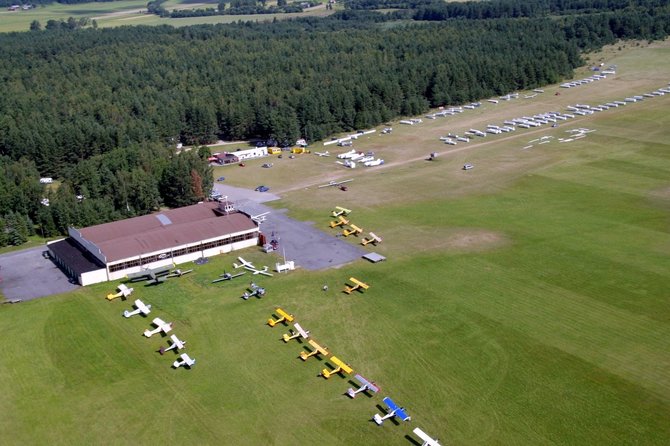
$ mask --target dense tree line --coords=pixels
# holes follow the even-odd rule
[[[47,238],[67,233],[67,227],[84,227],[152,212],[163,206],[178,207],[204,200],[213,184],[211,169],[206,160],[209,155],[207,148],[176,154],[162,144],[144,144],[115,149],[105,154],[92,157],[67,168],[63,175],[63,182],[56,188],[40,183],[40,175],[34,163],[25,158],[15,161],[3,156],[0,159],[0,246],[24,244],[28,236],[37,234]]]
[[[431,106],[460,103],[523,88],[535,87],[567,77],[579,62],[578,47],[563,38],[560,27],[550,20],[484,22],[397,26],[384,29],[369,20],[308,20],[270,24],[239,24],[231,26],[203,26],[174,29],[166,26],[74,31],[54,30],[7,36],[0,50],[0,77],[5,81],[0,103],[0,152],[16,160],[24,156],[34,161],[42,175],[62,176],[66,167],[115,148],[148,141],[166,141],[175,138],[186,144],[204,144],[219,138],[240,139],[259,137],[292,140],[302,137],[315,141],[338,131],[368,127],[400,115],[419,114]]]
[[[413,10],[427,7],[440,11],[444,18],[456,18],[474,20],[501,18],[538,17],[548,15],[569,15],[612,11],[629,10],[638,8],[653,9],[668,6],[668,0],[528,0],[497,0],[481,1],[447,2],[440,0],[344,0],[345,8],[356,10],[370,10],[395,8]]]
[[[173,154],[176,142],[197,146],[220,139],[272,138],[290,143],[301,137],[315,141],[337,132],[365,128],[400,116],[420,114],[432,106],[458,104],[522,89],[534,88],[566,78],[580,62],[580,50],[597,47],[620,38],[662,38],[670,31],[667,1],[630,0],[624,10],[616,0],[562,0],[565,8],[589,13],[517,18],[470,19],[426,15],[429,7],[419,5],[412,11],[387,14],[346,10],[324,19],[309,18],[265,24],[247,23],[185,27],[127,27],[111,29],[71,29],[67,26],[3,36],[0,48],[0,77],[4,89],[0,98],[0,152],[3,177],[0,183],[0,227],[17,242],[37,228],[46,236],[65,232],[69,225],[82,226],[150,212],[162,205],[179,206],[202,199],[213,181],[205,160],[206,150]],[[63,181],[57,189],[40,187],[39,176],[53,176]],[[560,0],[546,0],[526,3],[545,10]],[[410,17],[434,22],[410,23]],[[47,197],[49,206],[39,203]]]

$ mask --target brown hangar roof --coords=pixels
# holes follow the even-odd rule
[[[108,263],[127,258],[189,244],[230,234],[257,229],[256,225],[247,214],[239,212],[224,215],[214,212],[219,207],[217,202],[207,202],[152,214],[80,229],[83,238],[95,244],[105,256]]]

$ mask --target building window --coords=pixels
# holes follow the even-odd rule
[[[204,250],[227,245],[242,241],[256,238],[259,235],[257,231],[250,232],[234,236],[229,236],[221,239],[187,247],[142,258],[138,258],[117,264],[109,265],[109,272],[114,272],[143,265],[170,258],[174,258],[191,253],[199,252]]]

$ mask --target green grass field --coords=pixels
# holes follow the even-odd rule
[[[170,19],[172,18],[162,18],[156,15],[146,13],[147,1],[143,0],[122,0],[118,1],[86,3],[82,4],[62,4],[56,3],[45,6],[40,6],[32,10],[11,12],[4,10],[0,10],[0,32],[28,31],[32,21],[37,20],[44,27],[49,20],[66,20],[70,17],[95,19],[100,28],[136,25],[170,25],[176,27],[200,24],[209,24],[228,23],[240,21],[257,21],[261,22],[306,16],[325,16],[333,13],[323,7],[317,7],[295,14],[235,15]],[[182,9],[194,9],[212,7],[216,7],[217,2],[207,1],[197,2],[186,0],[169,0],[163,5],[167,10]],[[267,5],[274,4],[270,0]]]
[[[154,305],[152,315],[175,322],[175,333],[188,341],[187,352],[198,360],[193,370],[170,369],[174,356],[161,357],[156,351],[167,340],[140,336],[151,319],[120,317],[132,302],[104,300],[115,284],[102,284],[71,293],[0,308],[0,382],[3,444],[149,444],[170,443],[231,445],[296,444],[411,445],[411,429],[419,427],[446,445],[517,444],[616,444],[665,445],[670,437],[670,300],[670,146],[670,96],[655,98],[549,128],[496,136],[453,147],[441,145],[436,136],[514,117],[556,109],[579,102],[592,104],[644,93],[668,84],[670,42],[606,50],[590,57],[619,65],[616,78],[555,94],[556,86],[534,100],[488,106],[453,119],[429,121],[414,127],[395,125],[393,134],[357,140],[356,149],[377,151],[388,163],[377,169],[335,170],[334,159],[306,155],[274,161],[273,169],[260,169],[263,160],[217,169],[233,185],[268,184],[283,197],[274,205],[327,230],[328,213],[335,204],[353,209],[352,222],[385,238],[376,250],[389,258],[377,265],[360,261],[338,269],[258,279],[269,291],[263,300],[240,300],[249,276],[214,286],[209,281],[231,266],[232,256],[216,258],[192,274],[152,288],[138,287],[134,296]],[[279,341],[289,327],[264,324],[279,304],[334,354],[383,388],[380,396],[343,397],[350,379],[316,377],[327,361],[296,359],[303,346]],[[376,425],[370,420],[384,396],[390,396],[413,417],[410,423]],[[578,142],[537,145],[523,151],[529,140],[546,135],[566,137],[565,131],[579,126],[597,130]],[[372,285],[365,294],[346,295],[340,292],[351,275]],[[355,178],[348,192],[314,187],[332,178]],[[258,264],[273,264],[268,255],[249,250],[242,255]],[[441,153],[435,163],[422,160],[431,150]],[[459,170],[465,161],[476,165],[472,171]]]

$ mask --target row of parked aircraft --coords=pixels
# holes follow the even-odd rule
[[[172,322],[166,322],[162,319],[157,317],[152,320],[151,325],[155,328],[149,329],[145,329],[143,333],[145,337],[149,338],[156,334],[165,335],[172,331],[173,326]],[[147,316],[151,313],[152,305],[146,304],[140,299],[136,299],[133,304],[133,309],[129,310],[124,310],[122,314],[126,319],[136,315]],[[122,283],[117,286],[117,293],[107,295],[107,300],[112,300],[120,297],[125,301],[135,290]],[[170,337],[171,343],[167,348],[161,347],[158,352],[162,355],[167,351],[173,350],[177,352],[185,347],[186,341],[181,341],[174,333]],[[191,358],[188,354],[182,353],[177,360],[173,361],[173,367],[176,368],[183,366],[190,369],[195,363],[195,359]]]
[[[281,324],[287,325],[293,322],[293,329],[282,335],[283,342],[288,343],[294,339],[302,343],[306,343],[305,350],[301,351],[299,356],[304,362],[315,355],[327,360],[327,365],[319,375],[327,379],[335,375],[348,376],[354,371],[350,365],[330,353],[328,348],[311,338],[311,332],[303,328],[299,323],[295,322],[295,316],[280,307],[276,307],[273,316],[268,319],[267,323],[271,328]],[[371,419],[380,427],[386,420],[394,418],[407,422],[411,420],[404,407],[399,406],[388,396],[382,399],[387,408],[384,414],[375,413]],[[364,394],[370,397],[380,392],[380,387],[373,381],[367,379],[359,374],[355,374],[354,379],[357,387],[349,387],[344,394],[354,400],[358,394]],[[415,428],[413,432],[421,439],[423,446],[440,446],[439,441],[431,437],[419,428]],[[352,278],[353,283],[368,286]],[[341,212],[337,208],[336,213]]]

